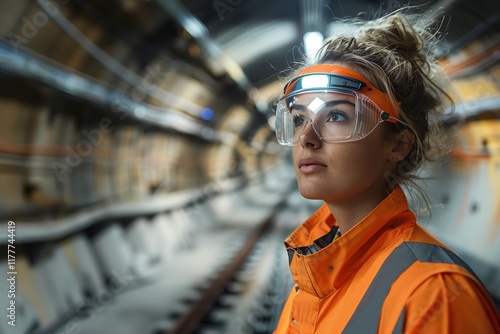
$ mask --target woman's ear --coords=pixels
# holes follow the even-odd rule
[[[391,141],[391,150],[389,156],[389,161],[394,162],[398,162],[403,160],[409,153],[412,147],[415,140],[415,135],[407,129],[405,129],[394,135]]]

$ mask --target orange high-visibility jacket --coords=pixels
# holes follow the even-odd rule
[[[324,205],[289,236],[285,243],[289,256],[291,272],[296,283],[283,309],[275,334],[315,333],[319,334],[350,333],[356,334],[387,333],[450,333],[457,334],[482,333],[500,333],[500,316],[491,299],[475,275],[463,261],[418,224],[413,213],[409,209],[402,189],[398,187],[358,224],[333,242],[337,224],[328,207]]]

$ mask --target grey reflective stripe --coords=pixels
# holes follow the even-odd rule
[[[426,262],[456,264],[461,266],[475,275],[466,263],[456,255],[450,251],[440,246],[432,244],[415,242],[405,242],[395,249],[384,262],[368,288],[359,304],[342,333],[347,334],[357,334],[361,333],[366,334],[377,333],[382,307],[385,300],[392,285],[404,271],[406,271],[415,261]],[[404,327],[404,318],[402,323],[397,325]]]
[[[393,331],[393,334],[401,334],[403,333],[404,325],[405,314],[406,308],[404,307],[400,314],[400,315],[396,324]]]

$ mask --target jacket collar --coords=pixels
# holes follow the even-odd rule
[[[321,298],[337,290],[347,278],[357,271],[362,264],[373,254],[374,250],[380,247],[377,242],[381,235],[400,221],[397,217],[406,212],[401,218],[414,220],[414,214],[408,210],[406,198],[401,188],[397,186],[387,197],[364,218],[350,230],[333,242],[312,254],[304,255],[297,253],[297,249],[313,244],[318,239],[332,231],[332,226],[338,225],[325,203],[305,223],[300,226],[286,239],[285,244],[291,256],[290,269],[293,277],[299,288]]]

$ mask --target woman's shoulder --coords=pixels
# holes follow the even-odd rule
[[[412,214],[405,214],[399,215],[392,224],[395,228],[399,230],[400,234],[400,242],[415,242],[436,245],[452,250],[446,244],[416,220],[415,216],[412,211],[408,211]]]
[[[471,279],[479,282],[479,280],[474,272],[466,262],[456,253],[449,247],[421,225],[411,220],[393,226],[400,231],[397,238],[391,241],[392,245],[390,253],[384,261],[384,265],[390,267],[392,272],[397,268],[401,267],[401,273],[405,273],[399,279],[408,278],[407,286],[413,285],[418,281],[422,282],[427,279],[436,275],[448,274],[465,276]]]
[[[400,267],[404,267],[392,285],[385,301],[391,310],[399,310],[403,309],[406,314],[405,325],[405,332],[446,332],[446,328],[452,328],[461,329],[456,333],[469,333],[473,332],[496,333],[500,330],[500,318],[495,306],[480,280],[466,262],[427,231],[419,225],[415,225],[409,231],[409,235],[393,251],[386,261],[386,266],[392,272]],[[479,319],[481,323],[476,332],[471,318]]]
[[[407,280],[403,279],[397,282],[393,287],[393,293],[388,296],[386,303],[394,307],[387,310],[398,309],[403,309],[404,323],[404,332],[415,333],[419,332],[432,333],[445,333],[451,330],[455,333],[498,333],[500,329],[500,317],[490,297],[480,283],[472,276],[459,271],[435,270],[428,268],[424,270],[428,275]]]

